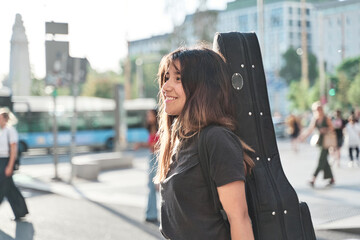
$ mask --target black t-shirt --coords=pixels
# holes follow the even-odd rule
[[[184,141],[178,152],[174,157],[166,178],[161,184],[161,231],[166,238],[174,240],[200,240],[204,239],[209,240],[226,240],[230,239],[230,232],[220,213],[216,212],[213,203],[211,192],[208,188],[200,167],[198,153],[198,135]],[[211,128],[208,132],[206,136],[205,142],[210,162],[210,175],[217,187],[239,180],[245,181],[245,177],[243,161],[243,151],[240,143],[236,135],[224,127],[217,126]]]

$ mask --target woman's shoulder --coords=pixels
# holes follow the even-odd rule
[[[233,134],[233,132],[228,128],[224,126],[218,125],[208,125],[208,126],[204,128],[207,129],[208,133],[209,134],[213,135],[218,134]]]
[[[212,125],[205,127],[208,128],[206,136],[207,142],[218,143],[216,142],[221,142],[232,141],[237,138],[236,134],[233,132],[228,128],[224,126],[216,125]]]

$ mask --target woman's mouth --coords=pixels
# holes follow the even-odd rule
[[[165,98],[165,102],[169,102],[174,100],[177,98],[168,96]]]

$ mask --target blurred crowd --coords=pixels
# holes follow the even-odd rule
[[[343,112],[339,109],[337,110],[326,114],[331,120],[334,132],[335,132],[337,141],[337,147],[330,148],[329,152],[333,160],[331,164],[340,167],[341,151],[343,147],[347,148],[348,158],[349,159],[348,164],[349,167],[353,167],[360,166],[359,161],[360,130],[360,110],[358,109],[346,112]],[[306,131],[307,126],[309,126],[311,121],[312,115],[309,111],[305,113],[296,115],[291,113],[287,116],[285,121],[287,126],[287,133],[291,140],[292,145],[292,149],[296,152],[298,151],[297,141],[299,136],[301,132]]]

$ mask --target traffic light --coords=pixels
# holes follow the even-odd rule
[[[329,95],[331,96],[335,96],[336,92],[337,91],[333,88],[332,87],[329,91]]]

